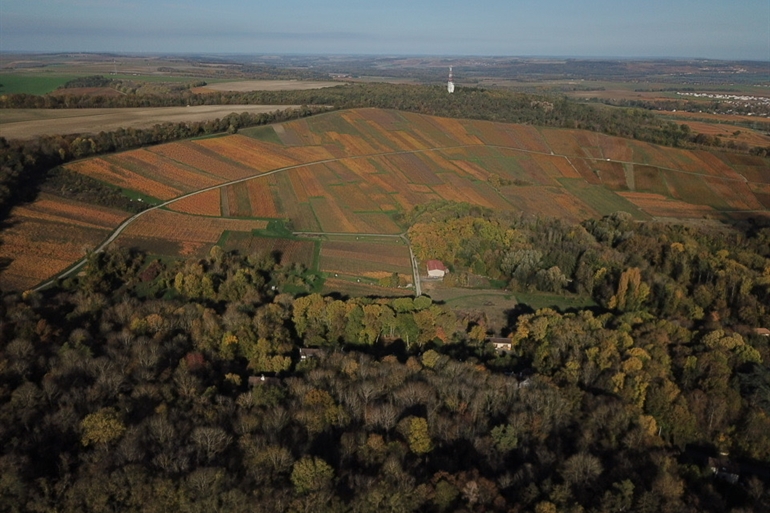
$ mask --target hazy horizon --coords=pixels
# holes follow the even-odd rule
[[[368,4],[351,0],[288,0],[259,6],[244,0],[224,0],[216,5],[200,0],[177,1],[162,0],[5,0],[0,6],[0,52],[63,53],[61,52],[253,55],[275,54],[290,55],[513,56],[528,58],[699,59],[770,61],[770,3],[765,0],[744,0],[738,4],[721,0],[629,0],[625,2],[594,0],[579,3],[568,0],[488,0],[482,3],[393,0],[386,4]]]

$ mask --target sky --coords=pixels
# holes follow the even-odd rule
[[[0,51],[170,53],[446,55],[602,57],[643,58],[647,57],[698,58],[770,61],[770,0],[390,0],[377,2],[360,0],[4,0],[0,1]]]

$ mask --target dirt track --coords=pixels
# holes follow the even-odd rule
[[[169,122],[178,123],[210,120],[223,117],[233,112],[240,113],[245,112],[260,113],[286,109],[293,106],[249,105],[218,105],[210,106],[138,108],[88,109],[0,109],[0,136],[10,139],[28,139],[43,135],[82,133],[96,133],[115,130],[122,127],[141,128],[148,128],[160,123]]]

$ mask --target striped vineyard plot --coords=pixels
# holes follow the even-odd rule
[[[191,192],[222,183],[222,179],[199,171],[146,150],[137,150],[113,156],[113,160],[121,166],[175,188],[184,192]]]
[[[253,175],[255,170],[243,164],[226,159],[219,154],[193,141],[164,144],[148,150],[220,178],[224,181],[233,180]]]
[[[171,203],[168,208],[176,212],[194,215],[211,216],[220,216],[222,207],[221,196],[220,189],[214,189],[209,191],[184,198]]]
[[[172,199],[182,194],[182,190],[168,185],[125,168],[105,158],[94,158],[80,161],[69,164],[65,167],[73,171],[116,186],[121,188],[139,192],[145,195],[164,200]]]
[[[704,205],[694,205],[679,200],[666,197],[658,194],[635,192],[622,192],[617,193],[631,202],[648,214],[654,217],[681,218],[700,218],[716,213],[711,207]]]

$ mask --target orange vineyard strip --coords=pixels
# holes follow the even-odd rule
[[[105,229],[113,229],[130,216],[125,212],[113,209],[85,204],[75,201],[65,199],[45,193],[41,193],[37,200],[31,204],[18,207],[14,210],[15,214],[21,217],[67,223],[88,228]]]
[[[631,192],[622,192],[618,194],[629,200],[640,208],[653,216],[695,218],[704,216],[715,212],[712,208],[705,205],[693,205],[678,200],[670,199],[658,194]]]
[[[297,180],[301,183],[308,197],[324,196],[326,192],[325,186],[321,182],[317,176],[326,169],[320,165],[316,165],[311,167],[303,167],[289,172],[297,176]],[[328,177],[331,173],[323,173]]]
[[[196,215],[217,216],[221,216],[221,196],[219,188],[213,190],[198,194],[176,201],[168,206],[170,209],[177,212]]]
[[[297,161],[260,149],[251,149],[249,145],[242,144],[242,139],[250,140],[246,137],[233,136],[224,138],[206,139],[198,141],[196,143],[225,157],[235,161],[254,170],[254,174],[284,167],[295,164]]]
[[[13,215],[11,219],[14,225],[3,231],[3,243],[0,247],[0,258],[6,258],[11,261],[0,276],[0,287],[5,290],[29,288],[63,270],[77,260],[85,256],[87,251],[93,249],[108,236],[109,229],[92,229],[67,223],[64,219],[60,222],[53,222]]]
[[[166,158],[146,150],[137,150],[120,155],[122,158],[134,165],[146,170],[149,175],[156,177],[160,181],[184,190],[186,192],[191,192],[203,188],[221,183],[222,179],[205,174],[197,172],[190,168],[183,167]]]
[[[340,206],[335,202],[326,198],[314,198],[311,203],[315,214],[320,224],[323,231],[334,232],[352,233],[365,231],[365,227],[356,226],[347,216]]]
[[[219,177],[224,181],[228,181],[249,176],[254,173],[252,169],[227,162],[216,156],[208,154],[205,148],[201,147],[194,142],[182,142],[161,145],[150,149],[150,151],[206,172],[212,175]]]
[[[278,212],[273,198],[271,189],[265,179],[249,180],[247,184],[251,206],[252,215],[255,217],[278,217]]]
[[[181,190],[148,178],[111,163],[101,158],[95,158],[68,164],[66,167],[76,172],[89,176],[98,180],[113,184],[119,187],[137,191],[144,194],[163,200],[171,199],[182,194]]]

